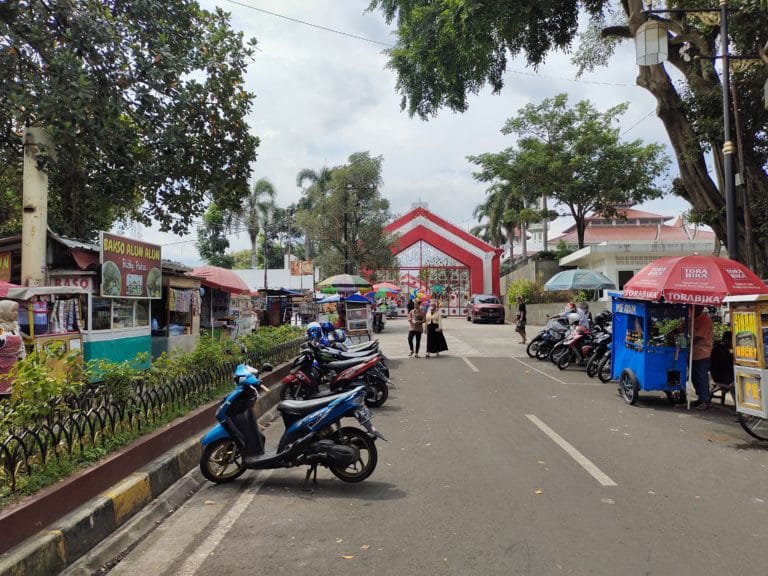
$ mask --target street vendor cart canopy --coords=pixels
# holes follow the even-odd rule
[[[704,305],[720,305],[726,296],[753,294],[768,294],[768,286],[745,265],[730,259],[708,255],[689,255],[687,256],[659,258],[647,265],[636,274],[624,285],[623,294],[625,298],[676,303]]]

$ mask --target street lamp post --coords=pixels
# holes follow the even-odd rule
[[[731,141],[730,102],[730,79],[728,21],[728,0],[720,0],[720,7],[709,9],[651,9],[650,4],[645,14],[668,13],[689,13],[720,12],[720,28],[721,58],[723,63],[722,94],[724,130],[723,157],[723,176],[724,196],[726,208],[726,225],[727,249],[729,258],[738,260],[738,248],[734,162],[735,144]],[[653,20],[648,20],[639,28],[635,37],[637,65],[646,66],[659,64],[668,59],[668,29],[663,23]]]

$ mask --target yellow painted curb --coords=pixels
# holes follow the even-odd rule
[[[148,473],[134,473],[102,494],[102,496],[109,498],[113,501],[116,527],[120,525],[146,504],[150,502],[152,498],[149,477]]]

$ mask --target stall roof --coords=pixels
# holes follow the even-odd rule
[[[191,271],[190,275],[200,277],[202,285],[211,287],[234,294],[239,294],[250,293],[250,289],[246,283],[232,270],[213,266],[203,266],[195,268]]]

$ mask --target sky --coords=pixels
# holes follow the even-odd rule
[[[630,104],[620,123],[622,139],[661,143],[669,148],[669,140],[655,113],[654,97],[635,84],[634,43],[625,41],[606,67],[577,78],[570,54],[552,53],[538,70],[529,69],[521,58],[509,61],[503,90],[494,96],[488,88],[470,98],[468,111],[459,115],[446,108],[426,122],[400,110],[401,95],[396,92],[396,73],[387,68],[386,46],[395,43],[394,28],[386,24],[380,12],[366,13],[368,0],[200,0],[201,7],[212,11],[217,5],[231,14],[231,27],[260,42],[254,60],[248,67],[245,86],[257,96],[248,120],[252,132],[261,139],[252,178],[271,180],[277,191],[276,204],[284,207],[299,200],[302,191],[295,184],[299,170],[344,165],[351,154],[363,151],[383,158],[382,196],[388,199],[393,215],[409,212],[414,202],[425,202],[429,210],[466,230],[477,223],[471,212],[484,201],[487,184],[474,181],[471,173],[477,168],[466,160],[466,156],[500,151],[515,144],[514,137],[501,135],[500,128],[523,107],[566,92],[572,105],[587,98],[601,112],[622,102]],[[162,244],[164,258],[195,266],[202,263],[195,248],[196,231],[183,238],[146,228],[138,230],[144,241]],[[642,204],[643,209],[674,218],[690,207],[675,196]],[[250,248],[246,233],[230,234],[230,251]],[[555,233],[571,221],[561,218],[550,227]],[[669,180],[678,170],[672,162]]]

